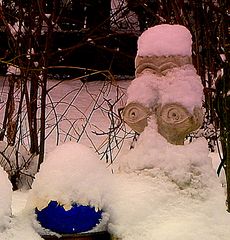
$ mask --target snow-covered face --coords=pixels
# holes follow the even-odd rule
[[[191,52],[192,38],[188,29],[180,25],[174,25],[162,24],[149,29],[142,34],[138,40],[138,49],[135,61],[136,77],[132,82],[127,91],[128,95],[127,104],[123,112],[124,120],[132,129],[138,133],[143,132],[148,123],[148,117],[153,115],[158,127],[158,132],[172,144],[183,144],[186,135],[200,127],[202,120],[202,109],[201,111],[203,92],[203,87],[200,78],[197,74],[195,69],[192,64]]]
[[[169,69],[164,75],[159,73],[157,74],[148,70],[148,65],[147,68],[143,68],[144,71],[140,72],[138,77],[133,80],[127,91],[128,95],[127,104],[123,112],[124,122],[132,129],[139,134],[143,132],[148,123],[148,118],[153,115],[158,127],[158,132],[172,144],[183,144],[185,136],[187,135],[201,126],[203,120],[201,107],[202,103],[203,89],[200,78],[196,73],[195,69],[191,63],[183,66]],[[142,62],[147,59],[141,59]],[[164,63],[168,60],[164,59]]]
[[[141,104],[136,102],[137,103],[129,103],[125,108],[123,112],[124,122],[132,129],[136,132],[140,134],[143,132],[148,125],[148,119],[155,119],[157,130],[169,143],[177,145],[183,145],[185,137],[190,133],[194,131],[200,127],[202,123],[202,112],[199,107],[195,107],[192,113],[191,113],[182,105],[178,103],[173,103],[161,105],[158,105],[154,108],[147,108]]]

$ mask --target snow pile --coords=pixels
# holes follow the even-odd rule
[[[210,175],[214,176],[214,173],[211,160],[208,157],[208,150],[206,140],[202,138],[190,144],[184,145],[175,145],[171,144],[157,132],[157,127],[152,118],[148,127],[141,135],[135,148],[121,158],[119,165],[119,171],[127,173],[146,170],[147,169],[151,169],[151,177],[163,173],[169,180],[174,183],[182,190],[198,190],[208,185]]]
[[[138,48],[137,55],[142,56],[171,56],[169,55],[191,56],[192,37],[188,29],[181,25],[177,25],[161,24],[163,25],[158,25],[151,28],[142,33],[138,40]]]
[[[27,208],[33,208],[37,207],[39,209],[46,207],[51,200],[57,201],[67,209],[70,209],[72,203],[77,203],[83,205],[90,205],[100,209],[102,209],[104,203],[103,200],[103,193],[107,183],[107,179],[110,175],[104,164],[97,157],[95,153],[85,146],[77,143],[69,142],[58,147],[48,155],[34,181],[27,205]]]
[[[174,68],[168,71],[165,76],[160,76],[148,73],[146,73],[137,78],[132,81],[127,91],[128,97],[127,103],[134,102],[138,102],[142,104],[147,107],[152,108],[158,104],[179,103],[186,107],[191,113],[195,106],[201,107],[203,94],[203,87],[200,78],[197,74],[195,68],[191,65],[186,65],[179,68]]]
[[[70,203],[75,202],[90,204],[103,209],[107,216],[102,225],[108,225],[108,230],[114,235],[124,240],[149,240],[153,239],[168,240],[192,240],[196,239],[209,240],[229,240],[230,230],[227,226],[230,217],[225,208],[225,195],[212,167],[211,161],[208,157],[207,143],[201,138],[194,143],[182,146],[169,144],[157,131],[153,118],[141,135],[134,149],[120,157],[115,174],[111,174],[105,168],[103,163],[98,160],[94,153],[84,146],[76,143],[69,143],[62,145],[49,154],[40,171],[37,175],[27,203],[27,208],[29,212],[36,207],[45,207],[50,200],[56,200],[68,207]],[[41,239],[36,232],[40,230],[35,221],[36,230],[32,228],[33,216],[24,213],[12,220],[11,228],[0,234],[0,240],[14,240],[22,238],[26,240]]]
[[[25,206],[27,199],[28,195],[28,191],[23,192],[19,191],[15,191],[13,192],[12,205],[12,212],[13,216],[10,220],[10,222],[6,229],[4,231],[0,232],[0,239],[3,240],[22,240],[20,239],[27,240],[44,240],[39,235],[37,231],[40,227],[36,221],[34,221],[35,218],[33,213],[25,211]],[[2,220],[1,217],[0,220]]]
[[[0,167],[0,181],[1,185],[0,190],[0,232],[9,224],[11,213],[12,192],[12,187],[8,178],[8,176],[6,172]]]
[[[23,212],[19,216],[12,218],[10,225],[9,229],[8,227],[4,232],[1,233],[0,231],[0,239],[3,240],[22,240],[20,239],[27,240],[43,240],[32,226],[33,216],[29,215],[28,214]]]
[[[211,165],[211,161],[208,157],[207,144],[201,139],[189,145],[183,146],[177,146],[169,144],[164,138],[159,135],[155,129],[151,127],[147,127],[140,137],[138,142],[132,150],[121,158],[113,187],[113,192],[110,192],[108,210],[111,216],[109,226],[109,230],[115,235],[123,240],[144,240],[149,239],[172,240],[192,240],[196,239],[209,240],[228,240],[230,235],[230,229],[227,227],[230,217],[225,208],[225,197],[223,191]]]
[[[214,172],[211,161],[208,157],[208,149],[205,140],[199,139],[194,143],[182,146],[169,144],[157,131],[156,120],[152,119],[138,140],[134,149],[120,157],[115,174],[111,174],[106,169],[103,163],[98,160],[94,153],[84,146],[76,143],[68,143],[59,147],[48,156],[37,176],[30,194],[28,203],[29,209],[37,207],[44,208],[50,200],[57,200],[67,208],[71,203],[90,204],[102,209],[107,213],[107,218],[103,223],[113,235],[124,240],[143,240],[150,239],[173,240],[192,240],[196,239],[209,240],[229,240],[230,230],[227,226],[230,217],[225,208],[225,197],[224,192]]]

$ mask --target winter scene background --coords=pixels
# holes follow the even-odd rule
[[[133,240],[178,239],[193,240],[197,239],[228,240],[230,235],[229,220],[230,199],[229,178],[230,174],[229,147],[229,52],[227,35],[229,29],[226,23],[229,16],[228,3],[217,1],[195,3],[191,1],[123,1],[91,2],[57,1],[52,3],[44,1],[17,2],[1,0],[0,4],[1,28],[1,39],[0,117],[0,240],[39,240],[54,236],[61,239],[67,234],[108,232],[112,239]],[[169,124],[164,124],[164,114],[166,107],[174,107]],[[181,118],[190,125],[184,129],[180,122]]]

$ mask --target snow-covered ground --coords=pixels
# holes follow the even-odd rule
[[[208,157],[207,144],[202,139],[190,145],[182,146],[173,146],[164,141],[155,131],[145,131],[142,137],[134,149],[123,155],[114,167],[116,174],[112,175],[111,179],[106,181],[108,189],[101,190],[103,193],[103,206],[110,216],[108,227],[109,231],[125,239],[178,239],[202,239],[225,240],[229,239],[230,233],[228,226],[229,216],[225,209],[225,201],[224,190],[211,167],[211,161]],[[26,204],[28,195],[28,191],[18,191],[13,193],[12,209],[13,217],[10,224],[6,230],[0,233],[0,240],[17,240],[22,238],[28,240],[41,239],[34,229],[37,225],[31,225],[34,221],[34,217],[24,211]],[[66,82],[55,94],[56,99],[62,98],[63,92],[73,88],[76,82]],[[101,82],[93,82],[88,85],[96,93],[103,83]],[[95,115],[95,124],[99,123],[101,127],[107,127],[105,116],[105,121]],[[217,154],[213,154],[209,155],[214,159],[214,164],[217,165],[218,159]],[[64,157],[57,153],[55,161],[62,161]],[[61,178],[68,176],[71,166],[70,169],[62,174],[59,181],[61,183]],[[66,154],[64,149],[64,155],[69,161],[71,154],[68,158],[69,151],[66,147]],[[129,83],[120,81],[119,84],[126,88]],[[51,139],[50,144],[47,148],[53,150],[54,146],[51,144],[55,141]],[[74,155],[72,160],[79,162],[78,156]],[[78,191],[75,187],[71,186],[70,191]],[[83,95],[80,104],[84,104],[84,93]],[[79,173],[75,166],[74,172]],[[42,191],[47,191],[40,186]],[[85,94],[86,99],[89,97]]]

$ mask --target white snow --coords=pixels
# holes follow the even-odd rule
[[[123,240],[161,239],[174,240],[192,240],[196,239],[209,240],[229,240],[229,233],[228,223],[230,216],[226,213],[224,191],[212,168],[211,161],[208,157],[207,145],[202,139],[189,145],[181,146],[173,146],[163,139],[154,129],[153,122],[149,128],[144,131],[134,149],[121,156],[117,162],[117,166],[113,166],[116,173],[109,175],[109,171],[88,148],[80,145],[76,148],[72,143],[62,145],[47,156],[48,161],[44,163],[40,173],[36,176],[36,180],[29,198],[31,202],[27,204],[27,209],[38,203],[47,203],[49,197],[57,197],[59,201],[73,200],[75,195],[77,200],[81,199],[77,194],[79,183],[73,179],[78,179],[82,174],[86,174],[86,168],[90,168],[85,178],[85,184],[78,189],[86,196],[86,203],[90,198],[107,212],[109,217],[108,230],[114,234],[122,236]],[[13,211],[14,217],[10,223],[10,227],[0,234],[0,240],[18,240],[23,236],[23,240],[38,240],[43,239],[36,233],[38,229],[34,223],[34,216],[29,212],[23,210],[29,193],[16,192],[13,199]],[[97,193],[93,196],[87,190],[92,188],[92,184],[88,184],[94,179],[94,173],[96,177],[105,174],[106,178],[102,177],[106,185],[106,190],[100,183],[91,190]],[[73,82],[69,82],[56,92],[58,99],[63,93],[63,88],[65,86],[71,89]],[[55,193],[55,187],[57,192],[66,187],[64,197]],[[95,91],[99,88],[100,84],[96,82],[90,84]],[[108,126],[99,114],[101,126]],[[62,180],[67,174],[66,181],[61,181],[56,177],[60,174]],[[39,196],[37,200],[32,200],[34,196]],[[127,83],[119,82],[127,87]],[[36,190],[41,189],[41,194]],[[73,195],[69,193],[74,190]]]
[[[72,142],[63,144],[50,153],[37,176],[29,196],[28,209],[36,207],[44,208],[50,200],[57,200],[68,209],[70,203],[77,202],[83,204],[89,204],[101,208],[107,213],[108,229],[111,233],[123,240],[143,240],[147,239],[180,240],[184,239],[189,240],[199,239],[208,240],[225,240],[229,239],[230,229],[226,227],[230,217],[225,208],[225,195],[220,183],[215,174],[211,160],[208,156],[207,142],[203,139],[199,139],[193,143],[182,146],[175,146],[169,143],[157,132],[154,118],[140,137],[134,149],[121,156],[115,167],[114,165],[115,174],[111,174],[93,152],[85,146]]]
[[[134,79],[131,83],[127,91],[128,97],[127,103],[133,102],[137,102],[141,103],[147,107],[152,108],[158,104],[175,103],[180,103],[184,106],[191,112],[195,106],[201,107],[202,103],[203,93],[203,87],[201,83],[200,77],[196,73],[195,68],[191,65],[187,65],[182,67],[169,70],[165,76],[160,76],[146,73]]]
[[[29,49],[27,51],[27,55],[25,56],[29,59],[31,59],[31,56],[35,54],[34,48]]]
[[[32,209],[36,207],[40,209],[46,207],[51,200],[57,201],[66,208],[69,208],[73,202],[84,205],[90,205],[100,209],[103,207],[103,193],[107,185],[107,179],[110,174],[105,165],[91,149],[81,144],[74,142],[68,142],[58,147],[48,155],[39,172],[36,176],[32,189],[30,193],[27,207]]]
[[[224,192],[215,174],[211,164],[211,160],[208,156],[207,143],[202,138],[189,145],[183,146],[175,146],[170,144],[151,127],[147,127],[141,136],[135,148],[121,158],[119,166],[116,175],[116,182],[108,202],[109,211],[111,216],[109,226],[109,230],[123,240],[143,240],[147,239],[176,240],[193,240],[197,239],[208,240],[225,240],[229,239],[230,233],[230,229],[227,227],[230,217],[225,208],[225,199]]]
[[[0,181],[1,185],[0,190],[0,233],[9,225],[11,213],[12,192],[12,187],[10,181],[9,181],[7,173],[0,167]]]
[[[73,203],[84,205],[84,206],[89,205],[95,207],[96,210],[100,210],[104,208],[105,202],[105,192],[108,187],[109,179],[111,176],[110,172],[106,169],[106,166],[91,149],[81,144],[74,142],[68,142],[59,146],[48,155],[39,172],[36,176],[32,189],[29,194],[26,206],[26,211],[32,216],[35,208],[42,209],[46,207],[50,201],[56,201],[67,210],[71,209]],[[92,230],[95,231],[104,230],[108,220],[108,213],[103,213],[101,222]],[[38,224],[34,224],[38,232],[44,233],[44,230]],[[31,218],[35,221],[36,217]]]
[[[138,46],[137,55],[142,56],[167,56],[174,55],[187,56],[191,56],[192,48],[192,38],[191,34],[187,28],[181,25],[177,25],[161,24],[163,25],[158,25],[150,28],[141,34],[138,40]]]

